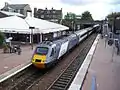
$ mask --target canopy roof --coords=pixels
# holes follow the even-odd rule
[[[0,19],[0,30],[2,30],[4,32],[12,32],[25,33],[29,33],[30,32],[28,24],[25,22],[25,20],[19,17],[15,16],[9,16],[11,17],[1,18]]]
[[[24,19],[21,18],[16,16],[9,16],[11,17],[1,18],[0,21],[0,30],[4,31],[4,33],[7,29],[8,32],[12,32],[25,33],[29,33],[32,31],[28,28],[32,27],[36,28],[35,29],[33,33],[47,33],[60,31],[69,29],[68,27],[58,24],[54,23],[44,20],[31,17],[28,17]]]
[[[39,29],[42,33],[47,33],[60,31],[64,30],[68,30],[69,28],[65,26],[55,23],[44,20],[35,18],[33,17],[29,17],[25,18],[26,22],[31,26],[29,27],[34,27]]]

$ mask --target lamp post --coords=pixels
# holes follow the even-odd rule
[[[31,28],[31,35],[30,33],[31,37],[30,40],[31,38],[31,47],[33,51],[33,29],[35,29],[35,27],[29,27],[30,30]]]

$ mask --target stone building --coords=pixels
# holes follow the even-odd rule
[[[53,9],[46,9],[48,8],[42,9],[40,9],[34,8],[34,17],[46,20],[57,23],[61,23],[62,17],[62,7],[61,10],[57,10],[52,8]]]
[[[29,4],[10,4],[6,2],[5,1],[5,6],[0,10],[3,11],[12,12],[19,13],[25,16],[26,17],[27,16],[27,12],[31,12],[31,16],[32,15],[32,11]]]

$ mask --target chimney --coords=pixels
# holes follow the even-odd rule
[[[37,17],[37,8],[34,8],[34,17]]]
[[[37,8],[34,8],[34,13],[37,13]]]
[[[27,17],[32,17],[32,11],[27,10]]]
[[[9,3],[7,2],[5,2],[5,6],[8,6]]]

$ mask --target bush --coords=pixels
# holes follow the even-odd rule
[[[5,37],[3,33],[1,31],[0,34],[0,46],[3,45],[3,44]]]

